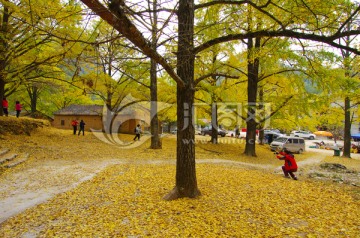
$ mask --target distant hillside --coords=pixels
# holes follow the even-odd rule
[[[35,129],[39,127],[50,126],[50,122],[46,120],[36,119],[24,117],[17,118],[12,116],[6,117],[2,116],[4,117],[0,117],[0,135],[8,134],[19,135],[31,135],[31,132]]]

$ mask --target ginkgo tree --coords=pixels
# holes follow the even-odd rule
[[[358,17],[360,6],[350,4],[346,1],[339,1],[339,4],[327,4],[322,1],[294,2],[285,5],[282,1],[269,0],[264,2],[240,1],[214,1],[197,4],[192,0],[179,0],[174,8],[177,18],[177,31],[176,72],[166,60],[163,55],[153,49],[149,41],[142,33],[143,29],[137,27],[131,13],[136,12],[136,8],[132,9],[127,1],[111,0],[107,8],[97,0],[80,0],[110,24],[128,39],[146,55],[156,61],[177,83],[177,122],[178,128],[177,147],[176,180],[174,189],[164,198],[170,200],[182,197],[196,197],[201,194],[197,184],[195,164],[195,143],[184,143],[184,141],[194,141],[194,127],[192,123],[192,106],[194,102],[194,78],[195,56],[210,47],[221,43],[246,39],[253,39],[261,37],[287,37],[322,42],[331,46],[348,50],[357,54],[360,53],[356,48],[337,42],[340,37],[355,35],[360,33],[357,28],[348,29],[343,26],[350,20]],[[210,23],[207,27],[223,25],[221,35],[209,40],[196,42],[194,40],[195,10],[214,7],[221,6],[220,11],[231,9],[227,17],[219,22]],[[230,28],[235,32],[229,32],[226,22],[233,19],[232,15],[239,15],[238,9],[250,7],[263,14],[263,18],[272,22],[271,27],[254,29],[250,31],[243,31],[241,26]],[[352,8],[352,14],[345,17],[342,13],[345,8]],[[331,18],[322,17],[330,14]],[[311,9],[320,10],[315,12]]]
[[[74,44],[68,44],[66,39],[77,33],[80,28],[77,28],[77,22],[82,18],[79,14],[79,5],[73,1],[66,3],[59,1],[51,1],[51,8],[48,1],[40,0],[23,1],[21,0],[0,0],[1,27],[0,38],[0,97],[8,96],[15,92],[19,86],[26,85],[29,89],[34,88],[42,82],[51,79],[56,79],[63,80],[64,78],[58,75],[63,73],[60,67],[64,58],[69,57],[74,48]],[[36,106],[36,101],[32,101],[33,110]],[[31,97],[35,100],[38,97]],[[0,115],[2,115],[1,109]]]

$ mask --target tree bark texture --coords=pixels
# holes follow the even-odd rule
[[[344,104],[345,116],[344,135],[344,144],[342,157],[352,158],[351,157],[351,153],[350,155],[351,147],[351,122],[350,103],[350,99],[349,97],[345,97],[345,102],[344,100],[345,106]]]
[[[3,8],[3,14],[1,18],[1,29],[0,36],[1,34],[0,41],[0,98],[1,102],[2,100],[5,96],[6,74],[5,70],[6,68],[6,57],[8,48],[7,45],[7,37],[9,17],[10,16],[9,12],[9,8],[5,5]],[[0,116],[3,116],[3,111],[2,102],[0,105]]]
[[[185,197],[195,198],[201,194],[197,186],[195,163],[195,133],[194,126],[192,121],[193,117],[193,112],[192,108],[194,100],[194,62],[195,56],[193,52],[193,39],[194,17],[194,4],[193,0],[179,0],[178,21],[179,36],[178,41],[177,66],[177,75],[185,82],[185,86],[177,85],[177,152],[176,175],[176,183],[175,188],[163,199],[170,200]]]
[[[250,37],[248,40],[248,86],[247,90],[248,94],[248,109],[246,121],[247,129],[245,150],[244,154],[248,156],[256,156],[255,148],[256,140],[256,129],[257,125],[256,118],[257,94],[258,88],[258,79],[259,63],[259,59],[256,55],[256,51],[260,46],[260,38],[255,38],[255,47],[253,41],[254,39]]]
[[[151,144],[150,148],[153,149],[161,149],[162,147],[161,139],[159,135],[159,124],[158,115],[157,110],[158,112],[157,95],[157,85],[156,66],[156,62],[153,60],[151,60],[150,78],[151,78],[150,92],[151,96],[151,110],[150,108],[151,115],[151,133],[152,137],[151,138]]]
[[[211,111],[212,116],[211,123],[212,130],[211,137],[211,143],[213,144],[217,144],[218,142],[218,123],[217,110],[217,106],[216,101],[212,100]]]
[[[259,124],[259,136],[258,134],[259,143],[260,145],[264,145],[265,137],[264,128],[265,130],[264,125],[264,123],[262,122],[260,126]],[[260,87],[259,90],[259,101],[262,102],[263,102],[264,98],[264,91],[263,87]],[[263,104],[259,105],[259,109],[261,110],[265,107],[262,105]],[[263,116],[265,116],[264,114]]]
[[[37,102],[39,89],[34,85],[29,87],[31,88],[29,89],[28,90],[28,94],[30,98],[31,102],[30,104],[31,108],[31,114],[34,115],[36,113],[37,109]]]
[[[150,75],[150,79],[151,83],[150,84],[151,106],[150,110],[151,114],[151,121],[150,125],[151,129],[151,136],[152,134],[150,148],[153,149],[161,149],[162,147],[161,139],[159,135],[159,128],[158,111],[158,107],[157,100],[158,102],[157,91],[157,64],[154,59],[150,59],[151,61]],[[153,1],[153,8],[154,12],[153,16],[152,35],[151,47],[152,47],[154,51],[156,51],[157,45],[157,1]]]

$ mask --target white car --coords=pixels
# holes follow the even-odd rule
[[[235,131],[228,131],[226,135],[227,136],[231,137],[235,137],[235,133],[236,135]],[[241,132],[239,132],[240,134],[238,138],[246,138],[246,132],[239,131]]]
[[[290,135],[291,136],[295,137],[299,137],[312,140],[315,139],[316,139],[316,135],[308,131],[304,131],[298,130],[300,131],[292,131]]]

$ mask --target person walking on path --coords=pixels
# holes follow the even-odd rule
[[[17,119],[20,115],[20,111],[21,113],[22,106],[19,101],[16,101],[16,102],[15,106],[16,114]]]
[[[277,156],[277,158],[281,160],[285,160],[284,166],[282,166],[282,168],[285,178],[290,178],[290,175],[294,180],[298,180],[294,173],[295,172],[297,171],[298,167],[293,154],[288,150],[287,149],[283,149]]]
[[[81,119],[79,126],[79,130],[78,134],[79,136],[82,130],[83,137],[84,135],[85,122],[82,120]]]
[[[133,140],[134,140],[135,142],[137,137],[140,142],[141,127],[140,124],[138,124],[135,129],[135,134],[136,134]]]
[[[73,128],[73,134],[76,135],[77,130],[78,122],[75,118],[74,120],[72,120],[71,124]]]
[[[6,98],[7,97],[3,97],[2,103],[3,111],[4,115],[7,116],[8,116],[8,102]]]

